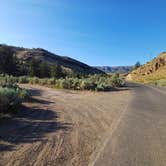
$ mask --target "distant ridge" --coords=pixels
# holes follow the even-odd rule
[[[109,66],[96,66],[97,69],[101,70],[106,73],[128,73],[132,70],[132,66],[111,66],[113,67]]]
[[[28,48],[18,47],[1,44],[0,45],[0,51],[2,47],[7,47],[8,49],[13,51],[17,58],[21,59],[19,60],[27,61],[32,59],[33,58],[37,59],[42,62],[46,62],[52,64],[58,64],[62,66],[66,71],[71,72],[83,73],[90,74],[100,74],[104,73],[104,72],[96,68],[90,66],[86,64],[76,60],[69,57],[64,56],[60,56],[56,54],[50,52],[44,49],[40,48],[34,48],[30,49]]]

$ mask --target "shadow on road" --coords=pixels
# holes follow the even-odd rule
[[[57,122],[58,115],[55,111],[43,109],[34,108],[30,108],[23,106],[17,113],[15,116],[0,119],[0,152],[5,151],[10,151],[15,149],[16,145],[23,143],[30,143],[38,141],[47,141],[45,137],[45,134],[56,132],[56,131],[61,130],[67,131],[71,129],[72,125],[73,124],[67,123],[63,123]],[[33,101],[38,103],[44,105],[48,104],[48,101],[41,100],[43,101],[38,100]]]
[[[143,85],[136,83],[131,82],[127,82],[125,86],[127,88],[131,90],[132,89],[136,88],[140,88],[142,85],[143,87]]]
[[[28,89],[29,93],[33,96],[41,96],[41,90],[35,89]]]
[[[27,101],[33,103],[46,104],[47,105],[48,104],[55,103],[50,101],[49,101],[37,98],[31,98]]]

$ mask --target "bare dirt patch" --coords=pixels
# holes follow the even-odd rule
[[[21,85],[31,90],[33,96],[33,100],[27,103],[25,103],[22,109],[18,111],[17,115],[11,118],[2,119],[0,123],[0,165],[20,165],[18,166],[33,165],[41,166],[48,165],[64,165],[68,166],[72,165],[83,166],[88,165],[103,145],[103,143],[110,134],[112,128],[112,124],[117,121],[117,120],[132,97],[130,90],[125,90],[105,93],[103,92],[98,93],[92,92],[83,92],[63,90],[56,90],[44,87],[31,85]]]

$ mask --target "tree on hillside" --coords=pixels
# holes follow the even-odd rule
[[[27,75],[28,71],[27,70],[27,66],[26,62],[22,61],[24,60],[19,60],[18,71],[18,76],[20,76]]]
[[[16,75],[16,74],[18,71],[18,61],[12,50],[7,48],[8,47],[2,47],[0,51],[0,73],[3,73],[11,75]]]
[[[140,67],[141,65],[141,64],[138,60],[138,63],[137,61],[133,68],[134,70]]]
[[[49,65],[45,62],[41,62],[43,63],[40,63],[39,67],[40,77],[42,78],[46,77],[50,77],[50,69]]]
[[[57,78],[57,79],[65,76],[64,75],[62,68],[59,64],[55,64],[57,65],[53,65],[51,69],[51,77]]]
[[[40,62],[34,58],[31,59],[31,60],[27,62],[28,70],[28,75],[32,77],[36,76],[39,77],[40,75],[39,68]]]

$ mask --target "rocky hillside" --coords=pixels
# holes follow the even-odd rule
[[[103,73],[102,71],[96,68],[89,66],[88,65],[78,61],[69,57],[60,56],[50,52],[44,49],[40,48],[35,48],[31,49],[19,47],[10,46],[1,44],[0,46],[0,50],[4,47],[8,47],[9,50],[12,50],[16,56],[17,57],[21,60],[26,61],[30,60],[33,58],[40,60],[42,62],[44,62],[52,64],[58,64],[62,66],[65,70],[70,72],[71,71],[80,73],[93,74]]]
[[[118,73],[123,74],[124,73],[128,73],[132,70],[132,66],[117,66],[113,67],[109,66],[97,66],[96,68],[103,71],[103,72],[108,73]]]
[[[151,61],[142,66],[135,70],[130,73],[127,78],[129,80],[131,80],[143,82],[152,82],[158,80],[166,79],[166,52],[164,52],[159,55],[159,56],[155,58]]]

